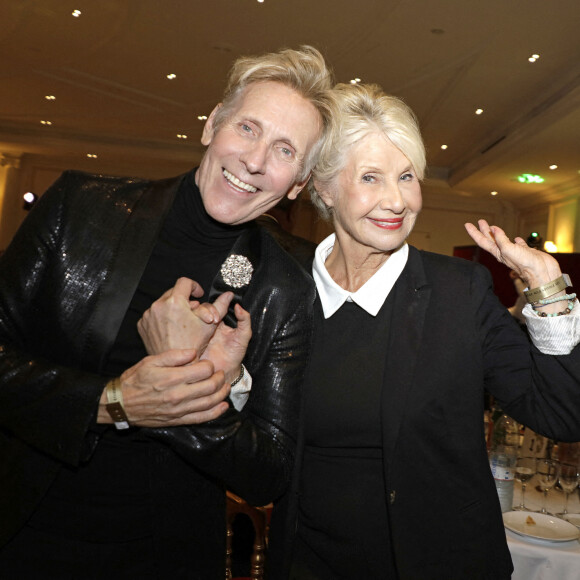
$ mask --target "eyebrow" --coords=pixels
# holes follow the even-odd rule
[[[289,146],[293,148],[298,156],[298,149],[294,143],[289,137],[284,136],[278,138],[277,141],[281,141],[288,144]],[[255,119],[250,117],[245,117],[246,121],[252,123],[260,128],[260,130],[263,130],[263,126],[262,123]],[[301,156],[305,156],[305,153],[302,153]],[[240,122],[244,122],[242,119]]]

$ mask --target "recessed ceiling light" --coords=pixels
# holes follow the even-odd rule
[[[172,73],[171,73],[167,75],[167,78],[170,80],[172,80],[176,78],[176,74]]]
[[[95,154],[88,153],[87,156],[89,158],[97,158],[98,156],[99,155]]]
[[[477,110],[476,108],[475,114],[477,115],[481,115],[483,113],[483,109],[479,108]]]
[[[558,168],[559,167],[555,164],[553,164],[549,166],[550,171],[551,170],[554,170]]]
[[[198,118],[198,120],[202,121],[207,120],[207,116],[205,115],[200,115],[196,118]]]
[[[187,135],[183,134],[177,134],[177,138],[182,139],[187,139]]]
[[[57,98],[53,95],[46,95],[45,98],[47,100],[54,100]]]
[[[532,54],[531,57],[528,58],[529,62],[536,62],[540,57],[540,55],[538,54]]]
[[[353,84],[357,84],[361,82],[361,79],[357,77],[355,78],[350,80],[350,83]]]
[[[257,0],[259,4],[260,3],[263,3],[265,1],[263,0]]]
[[[52,122],[50,121],[45,120],[41,120],[40,123],[44,125],[52,125]]]
[[[77,17],[77,18],[81,15],[81,11],[79,10],[73,10],[72,15],[73,17]]]
[[[445,144],[444,144],[440,146],[442,147],[440,148],[443,150],[445,150],[449,147]]]
[[[492,196],[494,196],[498,195],[498,191],[492,191],[490,192]]]

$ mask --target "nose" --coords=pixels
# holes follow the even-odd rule
[[[267,144],[259,140],[249,143],[240,156],[240,160],[245,166],[247,170],[250,174],[264,174],[266,168],[268,153],[268,149]]]
[[[387,210],[397,214],[402,213],[405,208],[405,201],[399,187],[398,183],[387,183],[383,191],[379,206],[383,210]]]

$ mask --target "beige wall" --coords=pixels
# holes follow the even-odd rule
[[[475,222],[480,218],[503,227],[510,236],[520,235],[525,238],[532,231],[539,231],[546,241],[549,219],[552,214],[552,231],[556,231],[562,216],[569,220],[576,217],[576,198],[554,208],[551,213],[548,205],[530,210],[518,211],[509,203],[498,197],[475,198],[470,196],[451,193],[443,182],[427,180],[423,187],[424,207],[409,241],[421,249],[451,255],[455,246],[468,245],[472,243],[465,231],[463,224],[468,221]],[[80,160],[74,168],[67,161],[30,156],[15,158],[0,154],[0,251],[6,247],[27,213],[23,208],[22,194],[27,191],[32,191],[40,195],[65,169],[74,169],[111,174],[158,178],[176,175],[189,169],[188,165],[179,162],[172,166],[163,161],[159,163],[125,164],[114,161],[108,163],[98,160],[98,165],[91,160]],[[330,225],[318,219],[314,209],[307,198],[307,194],[303,193],[300,200],[297,218],[293,233],[314,241],[319,242],[333,230]],[[574,244],[580,249],[580,231],[574,231]]]
[[[22,196],[26,191],[31,191],[41,196],[63,171],[70,169],[112,175],[127,175],[139,177],[160,178],[167,177],[185,172],[200,161],[193,160],[191,165],[178,162],[173,164],[166,161],[147,160],[140,163],[132,163],[115,160],[103,161],[80,158],[74,163],[69,159],[49,158],[32,155],[15,156],[0,152],[0,251],[5,249],[27,214],[23,206]]]

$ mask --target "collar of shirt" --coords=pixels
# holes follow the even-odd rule
[[[316,250],[313,266],[313,275],[321,302],[325,319],[329,318],[347,301],[353,301],[371,315],[376,316],[391,290],[407,263],[409,249],[407,244],[396,250],[374,275],[357,291],[352,293],[339,286],[330,276],[325,266],[325,262],[332,250],[335,242],[335,234],[331,234],[319,244]]]

